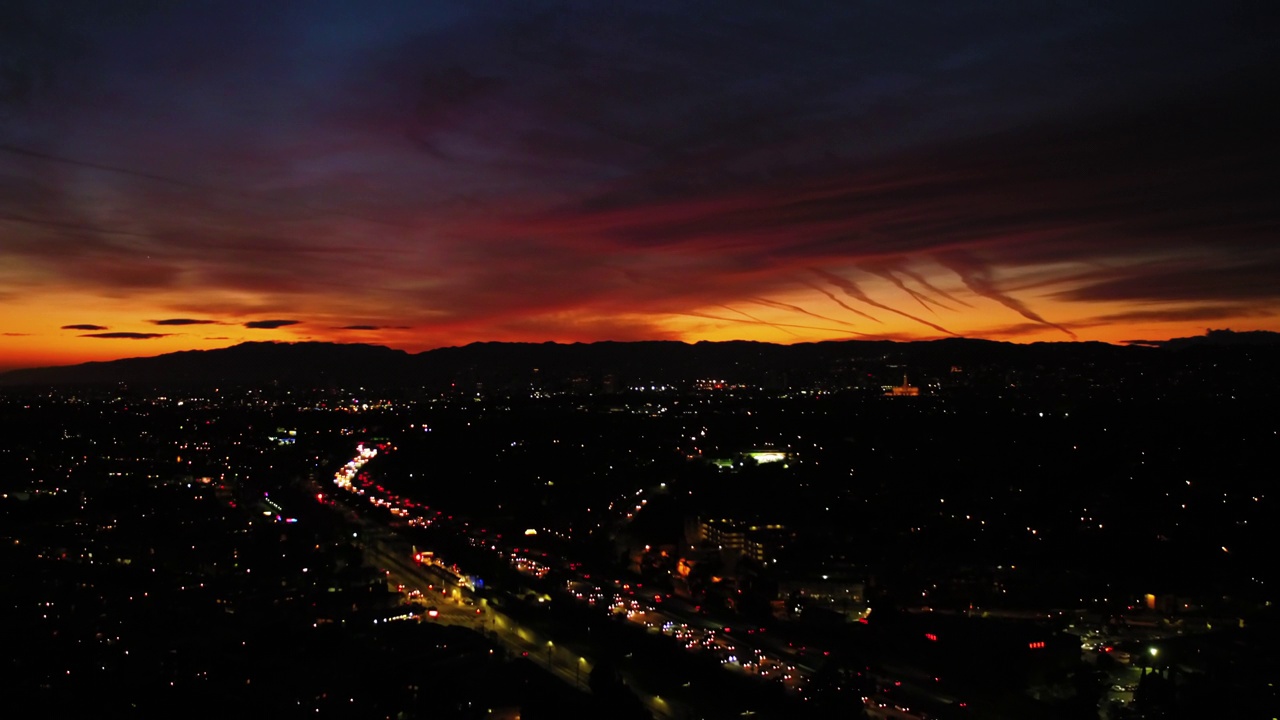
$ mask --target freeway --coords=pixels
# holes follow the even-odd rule
[[[467,627],[490,636],[509,651],[528,658],[568,684],[585,691],[587,677],[594,664],[587,655],[559,645],[478,598],[439,569],[417,563],[406,553],[398,553],[377,539],[395,537],[394,530],[361,512],[350,516],[374,542],[367,543],[366,562],[383,570],[398,586],[403,585],[408,593],[418,589],[425,598],[438,597],[436,622]],[[614,608],[623,602],[631,620],[653,625],[654,631],[674,634],[676,625],[693,626],[700,642],[690,645],[689,650],[707,650],[719,655],[726,669],[780,682],[790,691],[802,695],[810,668],[798,667],[786,649],[778,650],[778,640],[745,643],[699,617],[674,607],[661,609],[645,598],[611,592],[628,586],[617,582],[610,593]],[[492,539],[475,536],[465,523],[406,498],[393,495],[361,470],[381,452],[395,449],[387,443],[371,448],[361,443],[354,458],[335,473],[334,484],[354,498],[360,498],[412,526],[451,527],[477,546],[492,546]],[[673,701],[645,693],[630,682],[630,689],[659,717],[691,717],[691,711]],[[492,547],[519,571],[542,578],[547,568],[513,549]],[[574,564],[566,564],[574,568],[575,582],[586,582],[588,576],[581,574]],[[597,586],[594,594],[603,600],[605,591]],[[316,493],[317,499],[326,503],[325,493]],[[772,657],[760,645],[771,646]]]
[[[421,592],[425,602],[437,608],[439,615],[433,620],[439,623],[466,627],[486,635],[498,643],[514,656],[522,656],[537,664],[565,683],[588,693],[587,679],[595,663],[591,659],[520,624],[482,598],[477,598],[464,587],[441,588],[439,575],[430,568],[373,543],[366,550],[366,562],[387,574],[388,580],[397,587],[403,585],[405,593]],[[687,713],[673,702],[632,688],[652,713],[664,718],[686,717]]]
[[[478,600],[463,587],[441,588],[439,577],[423,566],[381,549],[373,547],[366,550],[367,563],[388,573],[390,579],[405,587],[406,591],[419,590],[440,613],[436,621],[442,624],[463,626],[489,636],[515,655],[526,656],[569,684],[585,690],[587,676],[593,664],[582,656],[569,657],[571,653],[516,622],[496,608],[488,605],[482,598]]]

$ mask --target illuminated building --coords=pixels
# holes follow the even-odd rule
[[[904,373],[902,386],[889,386],[886,390],[885,395],[892,397],[911,397],[918,396],[920,391],[918,387],[909,384],[907,376]]]
[[[699,538],[723,550],[736,551],[747,557],[762,563],[767,562],[775,556],[779,548],[792,537],[784,525],[776,524],[758,525],[744,523],[728,519],[706,519],[699,522]]]
[[[749,460],[761,465],[776,462],[784,462],[791,459],[791,453],[784,451],[765,449],[756,449],[743,452],[733,457],[712,459],[712,463],[721,468],[729,469],[742,464],[743,461]]]

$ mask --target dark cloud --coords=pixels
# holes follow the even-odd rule
[[[0,144],[0,152],[25,157],[97,170],[120,174],[182,186],[190,189],[205,190],[210,189],[175,178],[160,176],[131,170],[127,168],[113,166],[73,159],[7,144]]]
[[[4,234],[0,295],[28,282],[54,297],[71,291],[138,303],[138,316],[296,317],[243,323],[247,328],[324,327],[332,334],[409,329],[377,321],[402,317],[422,345],[473,340],[667,336],[664,319],[721,307],[706,322],[843,333],[853,322],[910,323],[944,334],[994,310],[1068,335],[1087,325],[1150,320],[1150,305],[1238,308],[1243,318],[1280,308],[1280,213],[1270,186],[1279,155],[1267,99],[1280,93],[1277,36],[1265,10],[1209,1],[1039,5],[1033,12],[1003,4],[814,2],[795,8],[765,2],[649,3],[386,4],[373,11],[339,3],[287,4],[267,12],[248,0],[114,11],[112,3],[16,1],[0,16],[0,229]],[[154,325],[212,324],[173,317]],[[360,323],[331,328],[335,316]]]
[[[81,330],[94,331],[107,330],[107,327],[93,324],[73,324],[71,325],[65,325],[60,328],[64,330]]]
[[[250,329],[273,329],[300,324],[301,321],[296,320],[274,319],[268,320],[250,321],[243,323],[243,326]]]
[[[412,326],[400,325],[385,325],[363,324],[352,324],[354,325],[340,326],[332,328],[336,330],[365,331],[398,330],[405,330],[412,329]]]
[[[9,337],[17,337],[30,336],[30,333],[12,332],[5,332],[0,334],[1,335]]]
[[[142,340],[159,338],[170,336],[166,333],[151,333],[129,332],[108,332],[104,333],[83,334],[78,337],[105,339],[123,339]]]
[[[1125,324],[1137,322],[1160,322],[1203,321],[1248,318],[1272,317],[1276,315],[1275,311],[1244,306],[1201,306],[1199,307],[1174,307],[1141,309],[1098,316],[1087,321],[1096,324]]]
[[[1199,261],[1175,264],[1158,263],[1133,267],[1113,278],[1085,284],[1080,287],[1058,293],[1060,298],[1078,301],[1150,301],[1173,302],[1252,301],[1274,302],[1280,298],[1280,254],[1268,248],[1254,253],[1257,262],[1239,263],[1240,255],[1223,258],[1210,255]]]
[[[221,324],[217,321],[204,319],[178,318],[169,318],[171,319],[151,320],[147,321],[152,324],[162,326],[179,326],[198,325]]]

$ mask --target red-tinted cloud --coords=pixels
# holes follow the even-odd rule
[[[1158,8],[1128,3],[1098,15],[1063,6],[1029,14],[1002,7],[927,7],[913,0],[868,7],[830,5],[823,12],[714,2],[708,16],[733,16],[731,25],[692,21],[683,3],[572,4],[563,12],[403,4],[372,9],[302,3],[263,13],[256,3],[230,1],[116,15],[91,3],[70,14],[20,0],[0,28],[5,77],[0,90],[0,299],[66,303],[67,314],[108,301],[122,316],[159,325],[225,323],[290,336],[300,323],[318,337],[370,339],[418,348],[487,339],[576,340],[733,335],[791,340],[878,331],[913,338],[991,330],[992,337],[1093,336],[1113,324],[1193,321],[1194,307],[1258,325],[1280,315],[1280,222],[1270,182],[1278,155],[1266,99],[1276,93],[1277,39],[1260,24],[1206,1]]]

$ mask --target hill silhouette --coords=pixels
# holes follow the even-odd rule
[[[719,377],[735,382],[774,382],[829,375],[834,369],[858,366],[900,367],[912,373],[946,373],[954,366],[1065,367],[1159,362],[1171,353],[1263,350],[1280,348],[1280,333],[1213,331],[1203,337],[1118,345],[1095,342],[1072,342],[1024,344],[960,338],[913,342],[848,340],[786,345],[747,341],[685,343],[676,341],[606,342],[562,344],[485,342],[413,353],[370,344],[249,342],[222,349],[192,351],[67,366],[15,370],[0,375],[0,386],[100,385],[121,383],[154,386],[257,385],[274,382],[300,386],[394,385],[399,386],[535,382],[540,379],[613,376],[628,382],[676,382]]]

